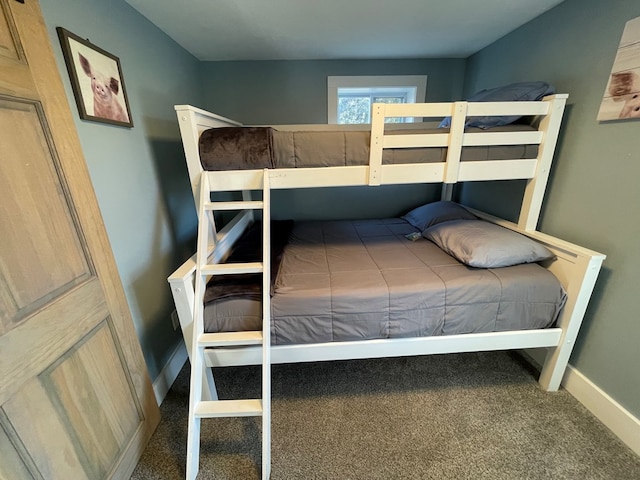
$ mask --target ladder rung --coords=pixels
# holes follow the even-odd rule
[[[264,205],[263,201],[228,201],[226,202],[205,202],[204,206],[205,210],[242,210],[259,209],[263,209]]]
[[[204,275],[221,275],[230,274],[253,273],[261,273],[263,270],[263,264],[260,262],[253,262],[249,263],[236,263],[214,264],[203,265],[200,272]]]
[[[258,399],[250,399],[246,400],[226,400],[206,401],[198,402],[195,409],[195,416],[199,418],[234,417],[255,416],[261,416],[263,411],[262,406],[262,401]]]
[[[202,347],[235,346],[250,345],[262,345],[263,337],[262,331],[241,331],[239,332],[227,332],[209,333],[201,334],[198,338],[198,345]]]

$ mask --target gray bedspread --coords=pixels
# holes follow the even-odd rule
[[[203,132],[199,140],[199,148],[202,166],[206,170],[241,170],[246,169],[314,167],[368,165],[369,159],[370,131],[341,130],[331,131],[281,131],[268,127],[225,127],[209,129]],[[537,145],[519,145],[505,146],[490,146],[464,147],[461,154],[461,161],[503,160],[535,158],[538,151]],[[431,147],[426,148],[388,149],[383,150],[383,164],[401,164],[445,162],[447,147]],[[428,133],[448,133],[448,129],[442,128],[417,128],[392,130],[387,134]],[[513,124],[493,128],[489,131],[534,131],[530,125]],[[478,128],[466,128],[467,132],[482,133],[488,131]]]
[[[564,302],[565,295],[557,279],[549,272],[535,263],[495,269],[482,269],[467,267],[443,252],[434,244],[423,238],[413,242],[404,237],[415,229],[402,219],[358,221],[304,222],[295,224],[282,258],[272,297],[272,340],[274,344],[291,344],[455,334],[545,328],[554,324]],[[205,331],[228,331],[260,328],[260,302],[236,298],[213,303],[205,307]]]

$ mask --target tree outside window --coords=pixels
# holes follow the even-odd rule
[[[424,102],[426,90],[426,76],[364,76],[360,77],[328,77],[328,123],[349,124],[366,124],[371,122],[371,111],[374,103],[395,103],[393,104]],[[402,123],[415,121],[412,117],[385,118],[385,123]]]
[[[344,94],[338,93],[338,124],[365,124],[371,122],[371,108],[374,103],[387,103],[400,104],[407,103],[407,95],[388,96],[372,95],[373,94],[365,95]],[[404,123],[407,119],[398,117],[385,118],[385,123]]]

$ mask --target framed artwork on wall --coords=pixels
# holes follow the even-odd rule
[[[81,119],[128,127],[133,127],[129,104],[119,59],[113,55],[61,27],[57,27],[57,30],[79,113]]]
[[[598,114],[597,119],[601,121],[640,118],[640,16],[627,22],[624,29]]]

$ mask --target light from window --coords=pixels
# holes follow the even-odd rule
[[[373,103],[391,103],[398,104],[415,102],[415,87],[408,87],[406,88],[398,88],[386,90],[381,90],[376,88],[366,89],[338,88],[337,124],[359,124],[371,122],[371,108]],[[385,119],[385,123],[403,123],[409,119],[395,117]]]
[[[407,103],[424,102],[426,87],[426,76],[365,76],[363,77],[328,77],[328,117],[329,123],[347,124],[365,124],[371,122],[371,108],[373,103]],[[397,123],[414,122],[413,117],[386,118],[386,123]]]

